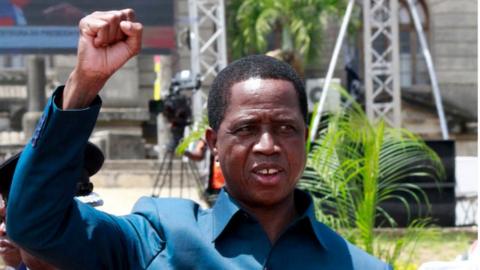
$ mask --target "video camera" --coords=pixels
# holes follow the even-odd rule
[[[191,123],[191,118],[192,114],[191,107],[190,96],[186,95],[185,91],[195,91],[200,88],[201,84],[199,76],[194,77],[189,70],[184,70],[177,73],[172,80],[171,84],[169,88],[169,94],[165,99],[163,105],[163,113],[167,120],[174,126],[181,126],[185,127]]]
[[[164,100],[150,102],[150,111],[157,114],[162,113],[170,124],[170,130],[172,134],[172,140],[168,143],[167,148],[170,151],[174,151],[179,142],[183,137],[184,130],[186,126],[191,124],[192,120],[191,100],[190,98],[192,93],[199,89],[201,85],[201,80],[199,75],[195,76],[188,70],[183,70],[183,71],[176,73],[171,82],[169,89],[169,93]]]
[[[172,79],[171,84],[169,90],[170,94],[180,94],[181,91],[191,90],[194,91],[199,89],[201,85],[201,82],[200,75],[197,74],[196,76],[193,74],[188,70],[183,70],[179,72],[175,74],[175,75]]]

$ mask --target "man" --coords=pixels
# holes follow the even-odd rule
[[[216,200],[218,194],[221,190],[225,184],[225,180],[221,170],[219,162],[215,158],[213,154],[207,154],[207,143],[205,139],[201,138],[202,139],[198,140],[193,150],[186,150],[183,154],[191,160],[198,161],[205,159],[205,155],[208,155],[209,171],[207,181],[206,189],[204,193],[207,200],[209,204],[214,203]]]
[[[0,164],[0,255],[7,270],[53,270],[57,268],[44,261],[31,255],[25,250],[18,247],[7,238],[7,233],[5,221],[6,213],[6,204],[8,200],[12,179],[20,154],[19,152]],[[93,185],[88,179],[97,172],[101,167],[104,161],[104,156],[100,149],[89,142],[85,148],[83,168],[83,172],[77,182],[76,194],[76,199],[93,206],[101,205],[102,201],[99,198],[97,194],[93,192]]]
[[[108,12],[96,12],[81,20],[77,64],[64,87],[57,89],[47,105],[38,129],[20,158],[12,186],[7,223],[10,237],[18,244],[62,269],[320,269],[388,269],[387,265],[353,246],[315,219],[310,196],[294,188],[306,163],[305,143],[307,138],[306,117],[307,106],[303,83],[288,65],[267,56],[253,56],[233,63],[217,76],[210,91],[208,108],[210,126],[206,134],[208,145],[219,161],[227,184],[212,209],[203,210],[193,201],[178,199],[141,198],[130,215],[118,217],[88,208],[72,199],[74,187],[73,178],[80,173],[81,163],[79,156],[93,128],[101,103],[97,94],[111,75],[140,50],[142,25],[134,21],[133,10]]]
[[[6,209],[3,196],[0,201],[0,216],[1,220],[0,227],[0,256],[2,260],[5,265],[6,270],[18,269],[22,262],[21,254],[18,248],[6,237],[5,214],[5,207]]]
[[[5,223],[6,209],[5,202],[5,198],[1,195],[0,214],[1,221],[0,224],[0,256],[2,260],[5,265],[5,270],[52,270],[57,269],[49,264],[41,260],[34,257],[24,250],[18,247],[8,239],[7,234]]]

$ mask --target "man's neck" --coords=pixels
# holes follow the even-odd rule
[[[280,203],[268,207],[264,206],[254,207],[246,207],[246,210],[255,216],[265,231],[269,239],[272,244],[276,242],[280,236],[291,222],[296,218],[298,214],[295,205],[293,192],[290,196]]]

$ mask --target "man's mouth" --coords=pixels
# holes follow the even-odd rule
[[[271,169],[262,169],[256,172],[259,174],[266,175],[271,175],[275,174],[279,172],[279,170],[274,168],[269,168]]]
[[[0,238],[0,254],[3,254],[11,252],[17,250],[17,249],[10,241],[5,239],[6,238],[2,238],[1,240]]]
[[[263,185],[275,185],[281,182],[283,169],[278,166],[274,165],[259,165],[254,167],[252,171],[254,176],[254,180]]]

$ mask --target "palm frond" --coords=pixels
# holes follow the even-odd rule
[[[235,59],[253,53],[265,53],[268,47],[267,36],[278,31],[282,33],[282,40],[281,48],[299,55],[299,59],[306,59],[306,63],[313,63],[319,60],[324,29],[325,22],[327,17],[338,17],[343,11],[345,7],[345,0],[337,0],[331,1],[317,0],[230,0],[227,6],[228,46],[231,50],[232,55]]]
[[[328,121],[322,121],[317,140],[311,145],[304,177],[300,181],[299,186],[311,192],[315,199],[317,216],[322,221],[339,231],[348,232],[348,237],[367,251],[389,261],[394,261],[415,239],[410,236],[398,240],[393,246],[381,248],[377,243],[377,236],[373,233],[376,222],[383,222],[384,226],[396,227],[397,221],[381,207],[382,202],[399,201],[407,211],[406,219],[411,220],[411,200],[418,205],[430,207],[426,194],[419,186],[409,180],[413,177],[430,177],[438,181],[442,180],[445,174],[441,161],[435,153],[419,138],[407,130],[390,128],[382,122],[370,123],[361,106],[351,100],[343,90],[339,90],[351,105],[336,114],[328,115]],[[420,227],[426,224],[413,219],[411,225]]]

